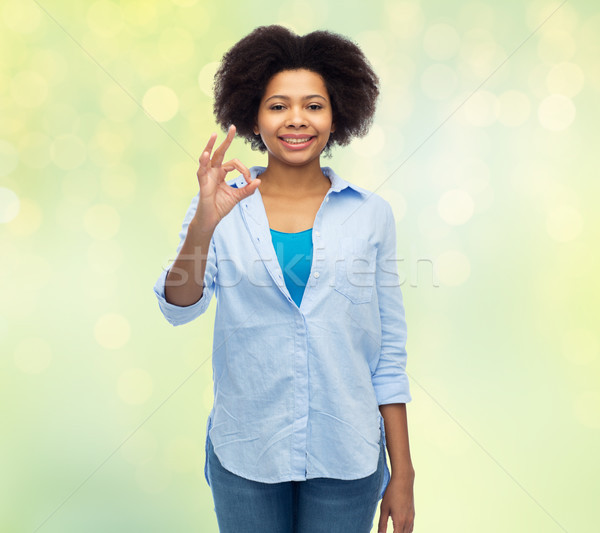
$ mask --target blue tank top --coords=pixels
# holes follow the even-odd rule
[[[274,248],[283,273],[284,280],[290,295],[299,308],[311,269],[313,248],[312,241],[312,228],[309,229],[299,232],[291,233],[281,232],[270,229]]]

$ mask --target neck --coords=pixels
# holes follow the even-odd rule
[[[269,157],[267,168],[260,176],[261,180],[261,194],[266,193],[270,193],[295,196],[304,193],[310,192],[330,186],[330,180],[322,172],[319,159],[312,160],[308,165],[296,166],[285,165],[280,162]]]

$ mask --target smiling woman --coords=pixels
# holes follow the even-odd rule
[[[348,144],[352,138],[366,134],[373,118],[378,91],[378,80],[359,48],[347,38],[323,30],[301,37],[280,26],[260,27],[227,51],[215,76],[215,115],[228,134],[216,149],[216,134],[212,134],[199,159],[198,190],[185,216],[175,263],[158,278],[154,288],[162,312],[172,325],[186,324],[206,311],[214,293],[217,301],[213,350],[214,404],[207,421],[205,476],[211,488],[221,533],[267,531],[309,533],[329,532],[368,533],[372,527],[378,501],[382,500],[378,531],[385,533],[389,516],[394,520],[394,530],[411,533],[414,519],[413,488],[414,473],[409,450],[405,403],[412,401],[406,371],[406,322],[396,263],[395,221],[390,204],[379,196],[344,180],[328,167],[321,167],[320,157],[336,144]],[[236,132],[258,150],[267,153],[267,166],[247,167],[237,159],[224,160]],[[237,170],[238,176],[226,182],[227,173]],[[392,473],[385,453],[389,451]]]
[[[329,140],[330,135],[335,131],[328,91],[320,74],[304,69],[282,71],[270,79],[259,107],[254,133],[260,137],[267,149],[269,158],[268,171],[261,176],[263,183],[267,176],[283,165],[296,166],[300,165],[305,166],[318,159]]]

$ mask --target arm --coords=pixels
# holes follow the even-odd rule
[[[405,402],[378,406],[384,420],[387,448],[390,456],[391,468],[391,477],[381,503],[378,533],[386,533],[388,518],[392,518],[394,532],[404,532],[408,533],[412,531],[415,516],[413,487],[415,474],[410,455],[407,421],[406,406]]]
[[[210,155],[216,140],[216,135],[212,135],[200,159],[200,165],[197,175],[200,189],[197,208],[189,224],[186,237],[177,257],[165,280],[165,298],[169,303],[179,306],[189,306],[199,301],[203,294],[203,285],[209,249],[213,233],[220,220],[230,212],[237,202],[253,193],[260,183],[259,178],[250,184],[250,171],[236,159],[223,163],[224,156],[235,135],[235,127],[231,126],[225,140],[215,151],[211,159]],[[232,188],[225,181],[226,174],[235,168],[243,173],[248,183],[244,188]]]
[[[387,448],[391,464],[391,477],[381,501],[378,533],[386,533],[388,520],[392,518],[394,532],[408,533],[412,531],[414,516],[414,505],[413,486],[415,474],[410,455],[406,406],[411,399],[408,379],[405,370],[407,357],[406,346],[407,331],[402,294],[398,274],[396,258],[396,232],[394,216],[390,205],[386,202],[383,211],[382,239],[378,254],[376,275],[382,332],[381,351],[378,363],[372,378],[380,411],[384,422]]]
[[[209,247],[215,228],[203,229],[198,219],[194,218],[188,225],[184,243],[175,261],[169,270],[165,282],[165,298],[168,303],[179,306],[189,306],[199,301],[203,294],[203,282],[205,274]]]
[[[169,322],[174,325],[184,324],[201,314],[207,309],[214,287],[214,280],[216,273],[216,255],[213,234],[218,224],[239,201],[253,193],[260,183],[259,179],[251,180],[250,171],[236,159],[223,164],[223,158],[235,135],[235,127],[231,126],[224,142],[211,155],[216,139],[216,134],[211,135],[210,139],[200,158],[200,166],[197,174],[200,190],[192,202],[183,223],[176,259],[170,269],[163,272],[156,283],[154,288],[161,310]],[[235,169],[239,170],[244,176],[247,182],[246,186],[239,188],[230,187],[225,181],[226,174]]]
[[[379,409],[384,419],[386,442],[391,464],[391,474],[393,480],[396,477],[410,477],[414,478],[414,470],[410,456],[406,403],[396,403],[394,404],[380,405]]]

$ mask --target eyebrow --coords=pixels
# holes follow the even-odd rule
[[[277,99],[290,100],[290,97],[285,95],[273,95],[266,99],[265,102],[266,102],[272,99]],[[302,98],[303,100],[307,100],[315,98],[320,98],[325,101],[327,101],[326,98],[321,95],[317,94],[312,94],[314,95],[309,95]]]

